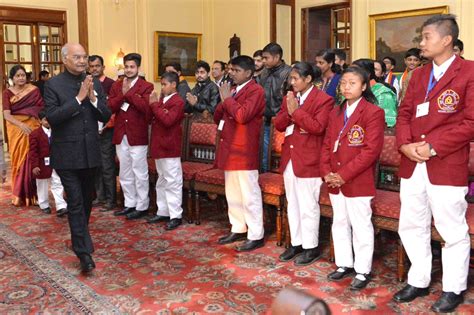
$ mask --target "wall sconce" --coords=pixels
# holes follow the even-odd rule
[[[119,69],[117,70],[124,69],[124,66],[123,59],[125,55],[121,48],[120,47],[120,51],[117,54],[115,60],[115,66]]]

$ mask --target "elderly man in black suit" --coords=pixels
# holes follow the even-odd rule
[[[96,267],[92,258],[93,246],[88,226],[91,209],[92,197],[94,189],[94,176],[97,168],[101,163],[98,129],[98,121],[105,123],[109,120],[111,113],[106,102],[106,96],[103,91],[99,80],[85,73],[88,62],[88,57],[82,45],[69,43],[64,45],[61,52],[65,71],[46,82],[44,99],[47,118],[52,128],[50,164],[57,172],[66,191],[68,206],[68,218],[70,229],[73,249],[80,261],[82,271],[87,272],[91,271]]]

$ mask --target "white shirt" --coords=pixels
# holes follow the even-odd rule
[[[252,79],[249,79],[249,80],[242,84],[237,86],[236,89],[235,94],[237,94],[243,87],[249,83]]]
[[[314,87],[314,85],[312,85],[302,96],[299,91],[297,94],[297,97],[299,97],[299,104],[300,106],[303,105],[306,99],[311,91]]]
[[[439,81],[441,77],[445,74],[449,67],[451,65],[455,58],[455,54],[454,53],[451,57],[440,65],[438,66],[433,60],[433,70],[434,78],[438,81]]]
[[[42,128],[45,133],[48,137],[49,139],[51,136],[51,129],[45,128],[47,127],[42,126]]]
[[[177,92],[173,93],[169,95],[164,97],[163,100],[163,104],[164,104],[174,95],[178,93],[175,93]]]
[[[361,96],[359,99],[355,101],[352,105],[349,106],[348,102],[346,108],[346,114],[348,119],[351,115],[352,115],[356,108],[362,98]]]

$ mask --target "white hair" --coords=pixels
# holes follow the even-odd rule
[[[65,59],[68,53],[68,44],[65,44],[61,49],[61,54],[63,59]]]

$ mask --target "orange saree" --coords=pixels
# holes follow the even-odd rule
[[[28,156],[29,146],[29,135],[23,133],[21,129],[13,123],[6,121],[6,127],[11,164],[12,178],[12,203],[17,206],[24,205],[28,206],[36,203],[36,186],[31,174],[30,163]],[[30,85],[21,92],[17,94],[8,89],[4,91],[3,98],[3,110],[10,110],[15,119],[25,124],[32,130],[37,129],[40,125],[37,116],[39,112],[43,107],[44,103],[37,87]]]

